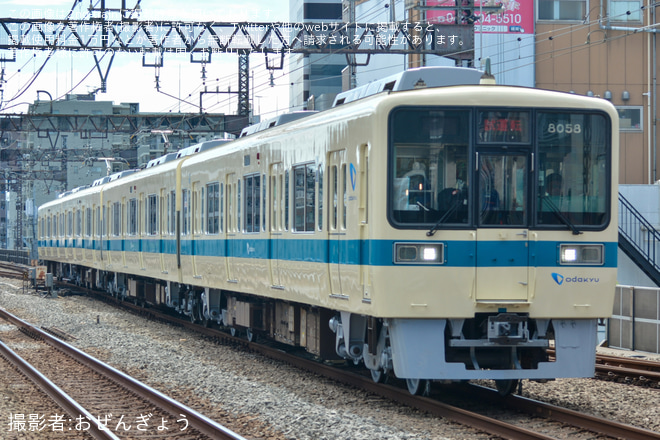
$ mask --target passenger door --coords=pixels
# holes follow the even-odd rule
[[[276,163],[271,165],[269,180],[270,180],[269,191],[270,225],[269,231],[270,236],[268,253],[271,284],[273,288],[279,289],[283,288],[280,273],[279,261],[281,257],[281,249],[282,243],[284,196],[283,190],[284,184],[284,177],[283,168],[281,163]]]
[[[236,283],[237,279],[234,270],[234,255],[237,255],[238,250],[238,242],[240,227],[237,223],[236,213],[238,208],[236,198],[236,192],[237,188],[236,175],[232,173],[226,176],[225,186],[227,194],[226,201],[227,204],[226,211],[227,218],[225,232],[225,259],[227,278],[227,282]]]
[[[328,219],[327,223],[328,227],[328,265],[331,295],[342,297],[346,296],[342,286],[341,269],[345,259],[346,216],[347,190],[346,186],[347,182],[346,178],[345,149],[329,153],[327,163],[327,173],[328,183],[327,188],[328,200],[327,207]]]
[[[477,206],[476,215],[477,227],[476,297],[477,301],[527,301],[529,280],[528,203],[529,160],[527,154],[509,153],[486,151],[477,154]]]

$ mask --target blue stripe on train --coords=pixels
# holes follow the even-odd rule
[[[299,239],[259,239],[241,238],[227,240],[223,239],[181,240],[181,256],[191,255],[282,260],[355,265],[364,264],[376,266],[393,266],[395,240],[337,240]],[[536,242],[532,241],[446,241],[444,266],[457,267],[508,267],[530,266],[543,267],[559,266],[559,242],[551,241]],[[154,253],[176,254],[176,239],[113,239],[103,241],[103,250]],[[73,247],[98,250],[102,247],[100,240],[48,240],[39,242],[39,246],[44,246],[69,248]],[[617,242],[604,243],[605,262],[602,267],[617,267]]]

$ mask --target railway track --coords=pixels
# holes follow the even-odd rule
[[[597,374],[609,377],[626,377],[636,379],[641,379],[648,381],[660,382],[660,363],[655,361],[640,359],[615,356],[605,355],[598,355],[596,362],[596,370]]]
[[[0,276],[3,277],[18,279],[27,279],[29,268],[22,266],[17,265],[13,263],[0,262]]]
[[[197,439],[209,438],[213,439],[244,440],[241,436],[229,430],[191,409],[175,401],[119,371],[91,357],[74,347],[25,322],[0,308],[0,317],[15,325],[18,331],[5,331],[1,333],[0,352],[3,358],[10,362],[62,408],[68,414],[59,420],[64,431],[82,431],[95,439],[144,438]],[[13,351],[8,345],[12,345],[17,348]]]
[[[127,308],[140,315],[153,319],[188,328],[209,338],[231,345],[239,345],[247,349],[305,370],[403,404],[436,416],[442,417],[502,438],[523,439],[544,439],[555,438],[545,434],[456,406],[450,405],[436,399],[411,395],[407,389],[390,385],[374,383],[370,377],[345,369],[323,364],[288,352],[280,346],[273,347],[250,342],[244,338],[237,338],[216,329],[203,327],[192,322],[111,298],[93,291],[87,291],[103,300]],[[563,426],[572,426],[575,432],[586,430],[606,438],[647,439],[660,439],[660,433],[585,414],[537,401],[516,396],[502,397],[492,390],[460,387],[456,393],[462,395],[472,394],[477,401],[488,402],[491,407],[500,407],[505,406],[512,411],[518,411]]]

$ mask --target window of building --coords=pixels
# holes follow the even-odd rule
[[[583,21],[586,17],[586,10],[587,2],[584,0],[538,0],[538,20],[576,20]]]
[[[316,169],[313,163],[304,165],[293,167],[294,177],[294,201],[295,205],[294,224],[294,231],[310,232],[314,231],[315,221],[315,209],[316,205],[315,200]]]
[[[620,131],[643,132],[643,106],[618,106],[617,109],[619,116],[619,121]]]
[[[634,22],[638,23],[642,21],[641,10],[642,5],[639,0],[635,1],[625,0],[609,0],[608,2],[609,20],[616,22]]]

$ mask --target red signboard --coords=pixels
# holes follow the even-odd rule
[[[483,16],[483,20],[474,20],[474,27],[475,33],[514,34],[534,34],[534,0],[512,0],[495,3],[488,1],[475,0],[473,16]],[[436,6],[443,9],[430,9],[426,11],[426,20],[432,23],[447,24],[465,23],[465,14],[459,11],[459,19],[456,19],[457,10],[445,8],[450,7],[456,7],[458,2],[459,7],[465,8],[470,2],[463,0],[427,0],[427,6],[432,7]],[[502,12],[497,13],[479,12],[482,4],[492,10],[493,7],[502,6]]]

